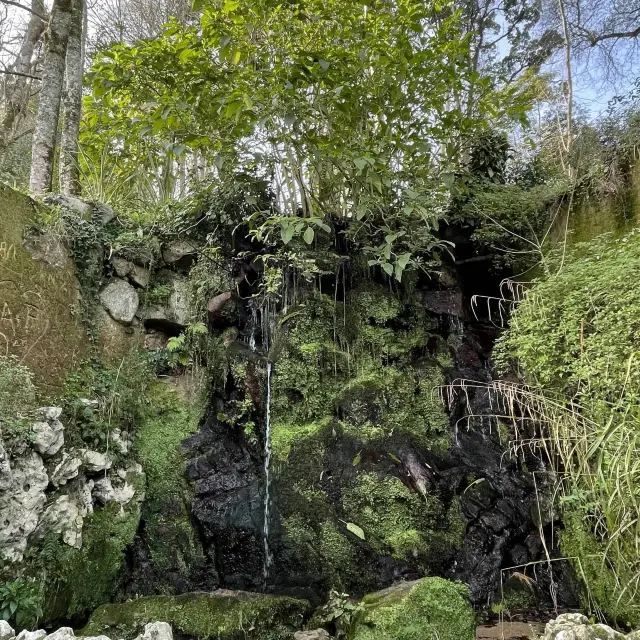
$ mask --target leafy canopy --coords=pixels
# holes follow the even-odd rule
[[[265,212],[256,205],[255,229],[264,233],[275,220],[285,244],[298,234],[310,245],[318,234],[332,230],[325,222],[339,223],[349,238],[363,246],[373,264],[399,279],[407,266],[421,264],[421,252],[432,252],[440,244],[432,234],[446,207],[447,194],[466,139],[476,130],[515,117],[524,120],[528,95],[520,84],[494,91],[490,78],[471,71],[469,64],[469,37],[461,32],[460,16],[448,3],[437,0],[374,0],[369,3],[340,0],[226,0],[194,3],[202,11],[198,27],[170,23],[160,38],[140,42],[135,46],[117,45],[95,58],[91,74],[93,94],[87,98],[83,141],[90,157],[101,158],[105,143],[113,146],[113,158],[124,174],[161,156],[168,164],[195,153],[221,176],[241,168],[268,177],[274,193],[274,206]],[[476,108],[472,117],[460,107],[471,82],[476,89]],[[299,224],[300,217],[312,220],[313,224]]]

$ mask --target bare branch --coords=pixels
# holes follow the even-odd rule
[[[640,36],[640,27],[638,27],[632,31],[622,32],[616,32],[608,33],[597,35],[593,33],[589,32],[588,37],[591,47],[596,46],[600,42],[609,39],[635,38]]]
[[[9,75],[23,77],[40,81],[41,79],[40,77],[29,74],[6,70],[0,70],[0,74],[4,74]]]
[[[42,20],[47,22],[49,18],[33,10],[31,7],[25,6],[13,0],[0,0],[0,3],[17,7],[31,13],[36,16]]]

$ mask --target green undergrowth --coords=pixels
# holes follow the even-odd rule
[[[115,503],[110,503],[86,518],[83,524],[83,543],[81,549],[75,549],[63,543],[57,538],[46,539],[39,554],[38,563],[42,567],[44,582],[44,620],[66,619],[85,616],[98,606],[111,600],[115,595],[119,587],[125,560],[125,549],[132,541],[137,531],[140,515],[140,504],[135,499],[123,507]],[[144,492],[144,486],[138,485],[135,491]]]
[[[510,329],[498,342],[495,358],[503,370],[516,366],[531,389],[516,394],[519,400],[543,417],[544,442],[562,481],[560,505],[567,526],[561,537],[562,554],[570,558],[579,577],[584,581],[585,605],[616,621],[640,624],[640,598],[634,585],[640,580],[640,565],[636,549],[640,511],[636,493],[640,482],[640,362],[637,339],[640,334],[640,302],[637,285],[640,280],[640,235],[636,230],[616,238],[611,233],[574,246],[568,256],[556,258],[551,276],[533,285],[512,316]]]
[[[323,576],[326,584],[353,593],[363,593],[376,587],[378,578],[371,564],[379,554],[410,563],[423,572],[449,557],[461,542],[463,527],[456,502],[414,487],[403,468],[407,456],[421,452],[444,453],[449,444],[448,418],[434,389],[445,380],[441,361],[446,359],[446,349],[433,355],[425,347],[436,327],[416,302],[403,300],[371,283],[349,293],[346,305],[326,295],[313,294],[283,318],[271,352],[275,360],[272,381],[272,450],[278,508],[282,520],[289,560]]]
[[[440,640],[473,640],[476,636],[476,619],[468,599],[468,590],[466,586],[439,578],[426,578],[419,581],[401,584],[383,591],[366,596],[362,601],[363,607],[351,637],[355,640],[425,640],[433,638]]]
[[[147,488],[142,517],[144,521],[144,539],[149,549],[152,574],[141,578],[140,590],[145,593],[172,593],[171,578],[177,575],[183,578],[205,563],[202,549],[190,520],[190,505],[193,495],[193,489],[186,476],[186,458],[181,445],[182,441],[197,431],[203,408],[199,397],[190,398],[177,387],[172,388],[169,383],[158,381],[151,385],[145,399],[145,404],[134,442],[134,451],[137,459],[142,465],[147,477]]]
[[[161,596],[140,598],[117,605],[106,605],[95,611],[81,635],[106,635],[114,639],[131,640],[142,631],[145,624],[159,620],[166,621],[172,626],[174,633],[203,640],[214,638],[218,640],[289,640],[309,612],[309,602],[287,597],[241,592],[189,593],[177,596]]]

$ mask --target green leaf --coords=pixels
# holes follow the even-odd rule
[[[382,268],[388,276],[392,276],[393,274],[394,269],[392,265],[387,262],[381,263]]]
[[[319,62],[320,67],[325,71],[329,68],[330,64],[328,61],[321,59]]]
[[[285,245],[289,244],[293,237],[295,229],[294,225],[287,223],[282,223],[281,230],[281,236],[282,240]]]
[[[240,4],[239,0],[225,0],[224,4],[222,9],[223,13],[230,13],[234,11],[238,8]]]
[[[365,540],[365,534],[362,528],[355,524],[351,522],[346,522],[346,527],[348,531],[349,531],[358,537],[363,540]]]
[[[314,239],[314,229],[310,226],[308,226],[305,231],[303,237],[304,241],[308,244],[312,243]]]
[[[397,463],[401,464],[402,461],[401,460],[399,457],[392,453],[388,452],[389,457]]]
[[[361,461],[361,450],[355,457],[353,460],[353,466],[357,466]]]

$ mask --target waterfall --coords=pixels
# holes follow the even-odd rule
[[[264,558],[263,567],[263,581],[266,586],[271,558],[269,546],[269,521],[270,499],[270,469],[271,447],[271,432],[270,414],[271,392],[271,372],[272,366],[271,362],[267,362],[267,389],[265,427],[264,460],[265,490],[264,497],[263,520]]]

